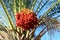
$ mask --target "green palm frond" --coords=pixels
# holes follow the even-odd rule
[[[46,17],[51,10],[56,6],[58,6],[56,5],[60,2],[57,2],[53,4],[52,5],[42,16],[42,17]]]
[[[9,27],[9,24],[7,17],[8,16],[4,16],[6,15],[1,12],[3,11],[0,11],[0,15],[4,17],[1,17],[0,19],[0,23],[3,23],[3,25],[5,21],[5,24],[8,24],[8,25],[5,25]]]
[[[41,2],[40,2],[38,7],[36,8],[38,9],[34,12],[37,12],[42,2],[43,1],[41,0]]]
[[[31,7],[32,5],[31,10],[33,10],[35,5],[37,1],[38,0],[33,0],[33,5],[32,3]]]
[[[50,0],[47,0],[44,4],[43,2],[44,6],[43,4],[42,6],[37,13],[37,11],[36,11],[38,16],[39,13],[42,9],[48,2]]]
[[[57,11],[60,11],[60,9],[53,11],[52,14],[47,15],[47,17],[51,17],[50,18],[59,12]],[[58,15],[58,17],[59,17],[59,16]]]
[[[53,16],[60,13],[60,4],[59,6],[60,3],[58,3],[58,5],[53,8],[49,13],[49,15],[48,13],[46,17],[48,17],[52,18],[52,16]]]
[[[13,22],[10,15],[9,14],[9,13],[6,7],[2,1],[1,2],[2,6],[4,9],[6,13],[6,15],[8,18],[10,25],[11,28],[13,28],[12,22]]]

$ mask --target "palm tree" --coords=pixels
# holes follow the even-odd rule
[[[0,22],[0,40],[40,40],[41,38],[46,32],[51,33],[54,30],[56,31],[56,30],[59,31],[59,28],[60,28],[60,22],[57,19],[58,17],[60,17],[60,15],[57,16],[57,17],[53,17],[56,14],[60,12],[60,7],[59,6],[60,6],[59,0],[56,0],[56,2],[52,3],[52,5],[48,9],[46,12],[44,12],[44,14],[42,16],[39,16],[39,18],[38,18],[38,25],[35,25],[36,27],[33,28],[33,29],[32,29],[31,30],[29,29],[29,30],[25,30],[23,31],[23,29],[16,26],[16,18],[15,18],[15,14],[17,14],[17,12],[20,12],[21,10],[25,8],[29,8],[29,10],[34,11],[37,17],[40,14],[40,11],[46,6],[47,3],[49,2],[49,0],[47,0],[44,3],[43,0],[41,0],[39,1],[39,0],[0,0],[0,3],[2,6],[5,12],[5,14],[1,13],[1,15],[3,15],[3,17],[0,18],[0,19],[3,19],[4,22]],[[35,39],[34,35],[36,28],[38,28],[40,25],[44,25],[44,28],[42,27],[43,28],[39,34],[38,35]],[[37,2],[38,3],[38,6],[35,8]],[[40,7],[40,6],[42,6]],[[4,23],[4,22],[6,22]],[[35,9],[34,9],[35,8]],[[51,35],[51,34],[50,35]]]

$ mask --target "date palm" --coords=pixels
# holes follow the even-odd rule
[[[43,0],[41,0],[39,1],[39,0],[0,0],[0,3],[2,6],[5,12],[5,14],[1,13],[1,15],[4,15],[0,18],[3,19],[4,22],[0,22],[0,37],[2,37],[0,38],[1,40],[40,40],[41,38],[47,31],[49,33],[53,32],[54,29],[56,31],[56,30],[59,31],[59,28],[60,28],[60,22],[57,20],[58,17],[60,17],[60,15],[57,16],[57,17],[53,17],[56,14],[60,13],[60,3],[59,3],[59,0],[56,1],[56,2],[52,3],[51,7],[48,8],[48,10],[43,15],[39,16],[39,18],[38,19],[39,21],[38,21],[38,25],[35,25],[36,27],[33,28],[33,29],[30,29],[30,30],[25,30],[23,31],[22,28],[19,28],[16,26],[16,19],[15,19],[15,15],[17,12],[20,12],[21,10],[25,8],[29,8],[29,10],[34,11],[37,17],[40,14],[40,12],[46,5],[49,2],[49,0],[47,0],[44,3]],[[37,27],[38,28],[40,25],[44,25],[44,28],[42,27],[43,28],[39,34],[36,38],[34,37],[34,33]],[[37,2],[38,3],[38,6],[35,8]],[[35,11],[34,8],[35,8]],[[40,6],[42,6],[40,7]],[[6,22],[4,23],[4,22]],[[51,34],[50,34],[51,35]]]

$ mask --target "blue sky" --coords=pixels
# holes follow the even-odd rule
[[[56,40],[60,40],[60,33],[56,31],[53,33],[55,33],[54,36],[50,37],[48,34],[48,32],[43,36],[42,36],[41,40]],[[41,11],[40,11],[38,16],[37,16],[38,18],[41,14],[42,16],[45,11],[46,13],[46,11],[51,5],[51,4],[55,2],[54,0],[50,0]],[[4,15],[5,16],[5,12],[3,10],[2,6],[0,5],[0,17],[4,17],[1,15],[2,12]],[[35,31],[35,36],[38,35],[38,34],[41,30],[43,28],[37,28],[36,33]],[[7,18],[5,17],[5,21]],[[35,10],[37,7],[36,5]],[[37,5],[38,5],[38,4],[37,3]],[[7,21],[6,22],[7,24]],[[41,27],[42,27],[42,26],[41,25]],[[50,39],[50,38],[51,38],[52,39]]]

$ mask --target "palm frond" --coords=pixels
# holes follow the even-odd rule
[[[33,0],[33,5],[32,3],[31,7],[32,5],[31,10],[33,10],[35,5],[37,1],[38,0]]]
[[[44,4],[43,2],[44,6],[43,4],[42,6],[37,13],[37,16],[42,9],[48,2],[50,0],[47,0]]]
[[[13,5],[11,4],[13,8],[13,13],[16,13],[16,0],[13,0]]]
[[[40,38],[47,32],[46,27],[42,29],[42,30],[36,38],[36,40],[42,39]]]
[[[9,27],[9,23],[7,17],[6,18],[5,14],[2,13],[4,12],[0,12],[1,18],[0,19],[0,23],[5,23],[7,27]]]
[[[39,4],[39,5],[36,10],[35,13],[37,12],[42,2],[42,0],[41,1]]]
[[[60,12],[60,9],[54,11],[50,14],[46,16],[52,18],[52,16],[53,16],[58,13],[59,10]]]
[[[60,22],[58,22],[58,20],[51,18],[44,18],[43,21],[44,21],[48,31],[49,30],[52,28],[53,29],[58,29],[60,26]]]
[[[42,15],[42,17],[46,17],[49,13],[59,2],[54,2],[56,3],[53,3],[51,7]]]
[[[7,16],[10,23],[10,27],[14,28],[13,27],[12,22],[10,21],[12,21],[8,11],[6,8],[6,7],[2,1],[3,0],[1,0],[1,4],[3,8],[6,13],[6,17]]]
[[[59,14],[60,12],[60,4],[59,6],[60,2],[55,8],[51,10],[51,12],[46,16],[52,18],[52,16],[56,15],[54,14]]]
[[[15,15],[16,11],[15,13],[16,7],[15,9],[16,2],[15,5],[13,0],[4,0],[6,1],[2,0],[4,4],[5,5],[7,10],[8,10],[9,13],[8,14],[10,15],[13,26],[15,26],[16,22],[15,24]]]

